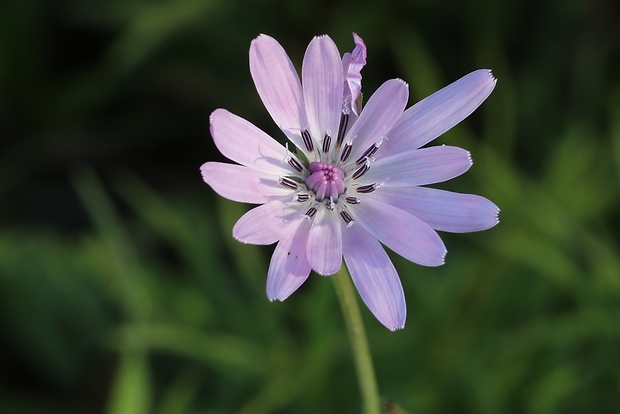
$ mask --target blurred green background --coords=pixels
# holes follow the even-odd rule
[[[261,32],[276,36],[299,66],[307,43],[316,34],[329,33],[343,53],[353,49],[352,32],[360,33],[368,47],[368,63],[363,72],[366,98],[387,78],[400,77],[410,83],[411,104],[476,68],[492,68],[499,81],[493,94],[472,117],[436,141],[470,149],[476,163],[467,174],[439,187],[484,195],[502,207],[501,224],[488,232],[443,236],[449,251],[445,266],[427,269],[393,256],[409,302],[406,330],[391,334],[363,309],[381,392],[389,412],[430,413],[620,413],[620,111],[620,9],[614,0],[395,1],[61,0],[5,0],[0,3],[0,413],[105,413],[109,414],[238,413],[357,413],[361,406],[349,345],[331,280],[314,276],[285,303],[269,303],[264,292],[267,267],[272,248],[242,245],[231,239],[232,224],[248,207],[220,199],[200,180],[199,165],[208,160],[221,160],[208,133],[208,114],[222,106],[282,139],[256,94],[248,69],[249,41]]]

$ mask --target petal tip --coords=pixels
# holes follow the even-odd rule
[[[331,40],[331,38],[326,34],[322,34],[320,35],[314,36],[313,40],[319,40],[324,39],[326,38]]]
[[[221,113],[227,113],[228,111],[226,109],[222,108],[217,108],[211,113],[210,118],[211,119],[215,116],[220,114]]]
[[[210,179],[208,170],[211,163],[212,162],[206,162],[200,166],[200,170],[202,178],[205,183],[209,184]]]
[[[235,241],[245,244],[245,243],[240,237],[235,234],[235,228],[233,228],[233,233],[232,235]]]
[[[389,330],[393,332],[399,331],[404,329],[405,325],[404,323],[401,324],[396,326],[388,327]]]
[[[225,116],[229,112],[226,110],[221,108],[217,108],[219,109],[216,109],[210,114],[209,119],[209,127],[211,135],[211,136],[215,141],[215,131],[216,125],[219,121],[220,117]]]
[[[252,56],[256,53],[258,53],[257,49],[262,43],[266,48],[271,46],[276,45],[281,47],[278,41],[274,38],[270,36],[263,33],[261,33],[253,39],[250,44],[250,55],[251,59],[250,63],[252,63]]]
[[[321,276],[326,277],[332,276],[337,273],[340,269],[342,265],[342,263],[340,263],[337,268],[334,266],[331,268],[327,267],[319,269],[312,269],[314,272]]]
[[[489,83],[488,88],[490,88],[490,92],[494,89],[496,84],[498,80],[491,69],[481,69],[480,71],[486,72],[485,73]]]
[[[273,39],[272,37],[263,33],[259,33],[254,39],[252,39],[251,43],[256,43],[254,42],[259,41],[265,39]]]
[[[497,79],[494,74],[492,69],[485,68],[483,69],[479,69],[472,72],[472,74],[474,73],[482,77],[482,76],[486,76],[491,79],[491,80],[496,81]]]
[[[353,53],[355,61],[361,63],[365,65],[367,57],[367,48],[362,38],[355,32],[352,33],[356,48]]]
[[[282,302],[290,295],[284,295],[284,296],[280,293],[276,292],[272,292],[268,289],[266,293],[267,293],[268,300],[271,302]]]

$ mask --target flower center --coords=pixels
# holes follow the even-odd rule
[[[345,189],[344,180],[344,173],[341,169],[330,164],[319,162],[312,162],[309,164],[310,176],[305,180],[306,187],[314,192],[317,202],[327,198],[332,198],[334,201],[338,199],[339,195],[343,193]]]

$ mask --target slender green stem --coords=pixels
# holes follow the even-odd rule
[[[380,414],[381,410],[380,405],[380,399],[373,364],[367,339],[354,287],[346,268],[343,264],[340,271],[332,277],[335,282],[337,294],[345,320],[354,357],[360,391],[362,395],[364,411],[365,414]]]

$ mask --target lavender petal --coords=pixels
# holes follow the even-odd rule
[[[277,245],[272,256],[269,267],[267,279],[266,292],[269,300],[274,301],[274,300],[283,301],[301,286],[309,276],[311,268],[306,255],[306,248],[311,222],[303,219],[298,221],[298,226],[290,226],[287,232]]]
[[[439,235],[429,226],[419,219],[406,212],[391,205],[366,196],[363,201],[350,211],[356,221],[373,236],[392,250],[410,261],[426,266],[439,266],[443,264],[447,251]]]
[[[302,74],[303,90],[310,132],[316,143],[321,143],[321,148],[326,134],[333,136],[337,133],[342,105],[342,91],[343,77],[340,56],[335,44],[327,35],[313,38],[306,51],[302,67]]]
[[[393,79],[385,82],[379,88],[371,97],[363,109],[359,117],[348,133],[345,142],[352,139],[354,144],[351,158],[356,159],[371,145],[383,138],[388,130],[401,115],[407,103],[408,97],[408,85],[403,81],[399,79]]]
[[[499,208],[489,200],[477,195],[456,193],[437,189],[421,187],[403,187],[399,188],[389,187],[382,187],[381,190],[368,195],[368,197],[374,198],[403,210],[420,219],[436,230],[458,233],[472,232],[486,230],[495,226],[498,222]]]
[[[340,269],[342,262],[342,235],[341,226],[342,220],[336,211],[325,208],[319,208],[313,222],[310,230],[307,249],[307,253],[312,269],[320,275],[331,275],[335,273]]]
[[[363,301],[376,318],[385,326],[393,331],[403,328],[406,320],[406,304],[403,289],[397,272],[387,254],[379,242],[360,226],[354,225],[343,230],[343,248],[344,258],[354,283]]]
[[[305,109],[301,84],[296,71],[286,52],[276,40],[269,36],[262,34],[252,41],[250,48],[250,71],[260,97],[274,121],[297,147],[303,150],[304,146],[301,139],[300,131],[308,125]]]
[[[278,184],[278,177],[268,174],[258,172],[244,166],[215,162],[207,162],[201,166],[201,171],[203,179],[219,195],[232,201],[255,204],[263,204],[275,198],[292,195],[292,191],[283,187]]]
[[[380,182],[389,187],[405,187],[438,183],[449,180],[466,172],[472,165],[470,153],[463,149],[451,146],[435,146],[407,152],[392,156],[379,158],[372,164],[372,168],[359,180],[360,184]]]
[[[291,173],[291,167],[283,162],[287,153],[285,148],[264,132],[249,122],[223,109],[217,109],[211,114],[210,121],[211,134],[217,147],[223,155],[231,160],[255,170],[273,174],[287,175]]]
[[[496,81],[489,69],[481,69],[472,72],[417,103],[405,111],[402,116],[394,125],[388,134],[388,139],[382,151],[385,154],[395,154],[419,148],[446,132],[467,117],[486,100],[495,87]]]
[[[288,227],[297,220],[301,219],[303,212],[291,208],[289,203],[285,203],[279,200],[275,200],[252,209],[242,216],[236,223],[233,228],[233,237],[240,242],[257,245],[267,245],[272,244],[278,241],[286,234]]]

